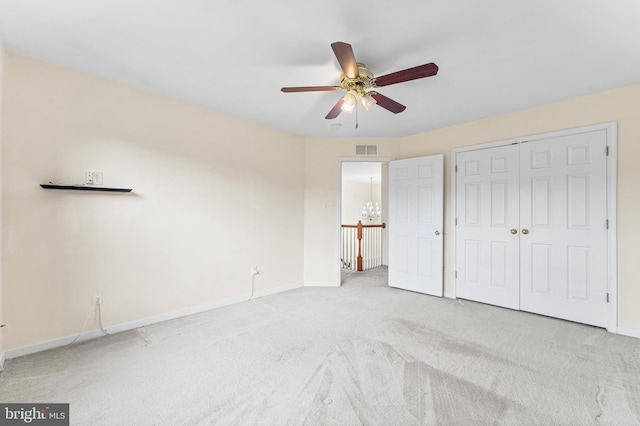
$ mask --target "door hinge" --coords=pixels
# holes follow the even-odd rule
[[[606,229],[609,229],[609,221],[607,218],[606,223]]]
[[[606,302],[609,303],[609,293],[606,293]]]
[[[456,218],[455,218],[455,223],[456,227],[458,223],[458,219]]]
[[[609,154],[609,148],[607,145],[605,149],[606,156],[610,155]]]
[[[455,276],[456,280],[458,276],[458,272],[456,271],[455,271]]]
[[[457,174],[458,170],[458,166],[456,163],[455,167],[455,171]]]

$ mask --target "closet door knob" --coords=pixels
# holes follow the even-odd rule
[[[524,229],[521,231],[523,235],[524,233],[525,235],[529,233],[530,232],[526,229]]]
[[[510,233],[515,235],[516,234],[518,233],[517,229],[512,229],[511,228]]]
[[[439,236],[440,235],[440,231],[436,230],[435,233],[436,236]]]

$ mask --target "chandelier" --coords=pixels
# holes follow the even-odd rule
[[[362,211],[362,219],[368,219],[369,221],[378,220],[381,218],[381,210],[380,206],[378,202],[373,202],[372,189],[372,181],[373,177],[370,177],[370,200],[363,206]]]

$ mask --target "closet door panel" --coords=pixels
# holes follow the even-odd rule
[[[607,288],[606,173],[606,131],[591,132],[520,144],[520,234],[521,272],[520,309],[527,311],[598,326],[606,326],[608,309],[606,299]]]
[[[518,246],[518,215],[519,203],[518,199],[519,183],[518,171],[519,161],[517,145],[459,153],[456,157],[456,163],[458,167],[456,189],[456,267],[457,271],[456,290],[457,297],[514,309],[519,309],[518,269],[519,265]]]

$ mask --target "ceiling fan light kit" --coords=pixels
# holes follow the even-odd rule
[[[351,44],[340,42],[331,43],[332,49],[343,71],[340,77],[340,86],[332,86],[283,87],[281,91],[286,93],[303,92],[334,91],[340,90],[347,92],[338,101],[326,116],[325,119],[335,119],[343,110],[350,112],[357,108],[358,98],[367,110],[375,104],[395,114],[405,111],[405,106],[375,91],[374,88],[437,75],[438,67],[434,62],[391,73],[377,78],[363,63],[356,62]]]
[[[362,96],[362,103],[366,110],[369,110],[369,108],[377,103],[377,102],[371,93],[367,93]]]
[[[343,101],[341,109],[344,111],[351,112],[355,107],[357,103],[356,94],[355,92],[349,91],[348,93],[343,96]]]

